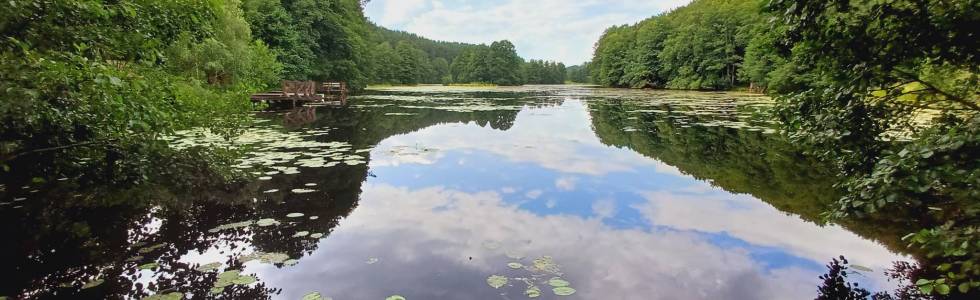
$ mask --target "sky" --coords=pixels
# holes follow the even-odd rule
[[[515,44],[519,55],[527,59],[541,59],[559,61],[569,65],[576,65],[591,59],[593,46],[605,29],[613,25],[632,24],[659,13],[687,4],[689,0],[443,0],[371,0],[366,7],[366,13],[369,19],[386,28],[412,32],[431,39],[479,44],[506,39]]]

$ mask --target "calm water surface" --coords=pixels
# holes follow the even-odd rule
[[[892,251],[896,238],[869,224],[820,224],[820,211],[835,198],[823,167],[805,159],[771,130],[772,122],[763,115],[771,104],[766,98],[746,94],[612,90],[569,86],[480,89],[425,87],[374,90],[353,100],[349,108],[310,108],[259,115],[259,124],[231,142],[198,132],[186,132],[168,139],[176,149],[206,145],[247,147],[236,168],[252,175],[248,182],[225,189],[181,193],[159,188],[138,189],[110,199],[70,193],[46,186],[3,186],[0,220],[4,234],[2,295],[14,298],[142,298],[154,294],[183,293],[185,298],[300,299],[313,292],[335,299],[384,299],[395,294],[411,299],[525,299],[539,291],[541,299],[813,299],[827,260],[840,255],[874,271],[855,277],[866,287],[889,288],[881,271],[907,256]]]

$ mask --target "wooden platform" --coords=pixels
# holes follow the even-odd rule
[[[254,94],[250,97],[252,102],[265,102],[271,105],[277,105],[290,104],[294,107],[309,104],[338,105],[346,105],[348,93],[346,83],[342,82],[323,82],[323,83],[311,81],[282,81],[282,90],[266,92]]]

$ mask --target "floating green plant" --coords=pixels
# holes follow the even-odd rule
[[[152,295],[142,298],[142,300],[178,300],[183,299],[184,295],[183,293],[175,292],[171,292],[173,293],[159,294]]]
[[[307,231],[301,231],[296,233],[291,237],[305,237],[309,235],[309,232]]]
[[[153,263],[149,263],[138,266],[138,269],[143,270],[151,270],[159,267],[159,264],[154,262]]]
[[[95,287],[100,285],[104,283],[105,280],[100,278],[91,281],[85,284],[80,288],[82,289],[86,289]]]
[[[519,269],[523,267],[523,264],[515,262],[512,262],[507,264],[509,268],[514,269]]]
[[[558,296],[568,296],[573,294],[577,291],[576,290],[570,287],[557,287],[553,288],[553,293]]]
[[[549,273],[557,275],[561,275],[560,268],[553,260],[552,256],[543,256],[533,260],[533,265],[532,269],[535,271]]]
[[[874,270],[868,267],[860,265],[852,264],[851,263],[850,267],[856,270],[866,272],[874,272]]]
[[[241,271],[237,270],[229,270],[218,275],[215,283],[211,290],[211,294],[217,294],[223,292],[225,288],[230,286],[237,285],[248,285],[253,283],[257,281],[257,278],[251,275],[240,275]]]
[[[566,287],[570,285],[570,283],[569,282],[557,277],[554,277],[548,280],[548,284],[553,287]]]
[[[282,224],[281,223],[274,219],[270,219],[272,218],[268,219],[262,219],[257,221],[256,224],[257,225],[261,227],[266,227],[276,225]]]
[[[398,295],[393,295],[388,297],[387,296],[386,300],[406,300],[406,298],[402,296]]]
[[[332,300],[332,298],[323,296],[318,292],[311,292],[303,296],[302,300]]]
[[[164,243],[160,243],[152,246],[142,248],[138,250],[139,253],[144,254],[149,253],[161,248],[165,247],[168,244]]]
[[[503,286],[507,284],[509,278],[502,276],[497,275],[493,275],[487,278],[487,284],[496,289],[498,289]]]
[[[302,217],[305,215],[302,213],[291,213],[286,216],[289,218],[297,218]]]
[[[539,287],[533,285],[528,287],[525,291],[525,295],[529,298],[536,298],[541,296],[541,291]]]
[[[210,263],[202,265],[194,269],[201,272],[208,272],[220,269],[223,265],[222,263],[218,262],[213,262],[215,263]]]
[[[212,229],[209,230],[209,232],[214,233],[219,232],[224,230],[240,228],[251,226],[255,222],[253,221],[242,221],[244,222],[239,222],[221,225]]]

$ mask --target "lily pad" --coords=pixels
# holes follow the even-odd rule
[[[318,185],[315,183],[308,183],[304,185],[308,187],[314,187]]]
[[[292,192],[296,194],[304,194],[316,192],[318,190],[308,189],[293,189]]]
[[[374,264],[379,262],[380,260],[377,258],[370,258],[365,262],[368,264]]]
[[[239,270],[229,270],[218,275],[215,283],[212,289],[211,288],[211,293],[216,294],[222,292],[224,288],[234,285],[248,285],[253,283],[257,281],[257,278],[251,275],[241,275]]]
[[[316,239],[322,238],[325,235],[322,233],[314,233],[309,236],[310,237]]]
[[[386,300],[406,300],[406,298],[402,296],[398,295],[393,295],[388,297],[387,296]]]
[[[183,293],[175,292],[171,292],[173,293],[159,294],[151,295],[147,297],[142,298],[142,300],[178,300],[183,299],[184,295]]]
[[[541,296],[541,289],[536,286],[531,286],[525,291],[525,295],[529,298],[536,298]]]
[[[143,270],[149,270],[160,267],[159,266],[159,264],[154,262],[153,263],[149,263],[138,266],[138,269]]]
[[[220,269],[223,265],[222,263],[218,262],[213,262],[215,263],[210,263],[202,265],[194,269],[201,272],[208,272]]]
[[[283,262],[283,265],[288,266],[293,266],[298,264],[299,262],[298,260],[294,259],[290,259]]]
[[[105,280],[100,278],[101,279],[96,279],[89,282],[82,286],[81,289],[86,289],[95,287],[100,285],[104,283]]]
[[[856,270],[866,272],[874,272],[874,270],[868,267],[860,265],[852,264],[851,263],[850,267]]]
[[[507,284],[509,278],[497,275],[493,275],[489,277],[488,276],[487,282],[490,286],[496,289],[498,289],[503,286]]]
[[[570,287],[554,287],[553,290],[554,294],[558,296],[568,296],[573,294],[577,291],[576,290]]]
[[[273,189],[269,190],[262,192],[268,194],[271,193],[275,193],[279,191],[278,189]]]
[[[152,246],[142,248],[138,250],[139,253],[144,254],[152,252],[160,248],[162,248],[166,246],[168,244],[164,243],[160,243]]]
[[[507,266],[512,269],[519,269],[523,267],[523,264],[515,262],[510,262],[512,263],[508,263]]]
[[[548,284],[552,286],[553,287],[566,287],[570,285],[571,284],[567,281],[557,277],[555,277],[548,280]]]
[[[287,217],[292,218],[297,218],[302,217],[305,215],[302,213],[291,213],[287,215]]]
[[[323,296],[318,292],[312,292],[303,296],[302,300],[332,300],[332,298]]]
[[[553,260],[552,256],[542,256],[544,257],[537,258],[533,260],[533,269],[536,271],[549,273],[557,275],[561,275],[560,268]]]
[[[296,233],[291,237],[305,237],[309,235],[309,232],[307,231],[301,231]]]
[[[274,219],[262,219],[258,221],[255,224],[261,227],[266,227],[276,225],[282,224],[281,223]]]

